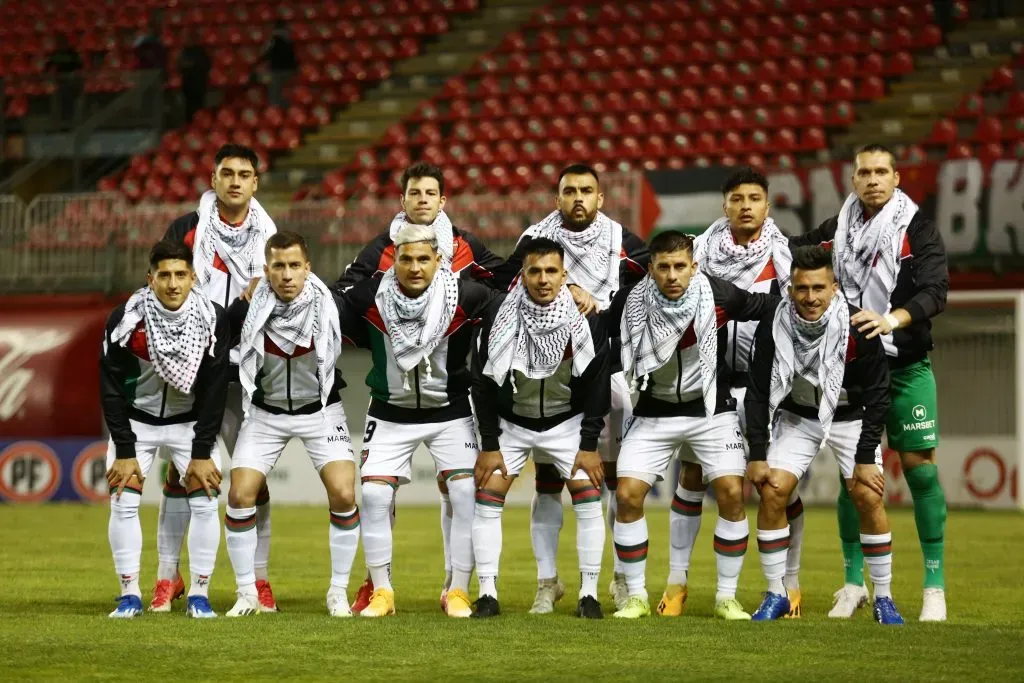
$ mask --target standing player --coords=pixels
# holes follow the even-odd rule
[[[481,592],[472,617],[488,617],[500,614],[496,583],[502,544],[502,513],[506,494],[531,453],[549,457],[568,486],[577,518],[577,543],[581,581],[577,617],[603,618],[596,593],[606,532],[600,506],[603,469],[597,445],[610,404],[610,369],[608,343],[601,317],[593,313],[588,320],[579,311],[567,288],[562,246],[546,238],[533,238],[525,245],[522,276],[500,307],[490,307],[473,360],[473,401],[483,445],[476,464],[476,507],[473,525],[473,546]]]
[[[274,222],[253,196],[258,187],[258,158],[250,148],[228,143],[217,152],[211,182],[213,189],[203,194],[198,209],[175,220],[168,229],[164,239],[185,244],[193,253],[198,287],[212,300],[225,308],[254,286],[263,272],[265,243],[268,237],[276,232]],[[183,585],[178,569],[182,540],[189,525],[190,510],[184,489],[178,484],[179,474],[172,463],[168,468],[158,520],[158,574],[150,610],[156,612],[169,612],[172,600],[182,595]],[[265,486],[257,498],[257,534],[259,538],[256,559],[257,585],[262,612],[275,612],[277,608],[267,573],[270,545],[270,518],[269,491]],[[233,452],[242,419],[240,386],[237,381],[238,349],[232,348],[230,354],[231,365],[226,406],[220,434],[229,455]]]
[[[226,615],[233,618],[261,612],[255,573],[257,496],[288,442],[293,438],[301,439],[327,491],[330,514],[329,539],[332,575],[326,601],[330,616],[351,617],[346,591],[359,536],[359,513],[355,503],[355,464],[339,390],[345,386],[335,366],[342,344],[337,305],[326,285],[312,273],[305,240],[294,232],[279,232],[267,239],[265,277],[255,289],[251,304],[237,300],[228,311],[235,331],[240,326],[240,379],[243,391],[244,419],[233,458],[228,506],[225,521],[227,550],[235,572],[238,599]]]
[[[438,237],[438,248],[442,255],[442,266],[450,269],[460,277],[468,277],[487,283],[493,283],[493,271],[504,262],[484,246],[475,236],[454,226],[444,211],[446,202],[444,178],[441,168],[420,161],[405,169],[401,177],[402,194],[400,200],[402,210],[394,218],[388,230],[384,231],[362,250],[357,257],[345,270],[334,286],[335,291],[343,291],[361,280],[381,275],[391,267],[395,260],[394,238],[405,225],[423,225],[431,227]],[[450,540],[452,510],[445,481],[438,479],[441,498],[441,524],[446,574],[441,594],[441,607],[445,609],[446,593],[451,581]],[[374,588],[372,581],[368,575],[356,596],[352,609],[358,612],[367,607]]]
[[[831,254],[819,246],[794,249],[789,296],[758,328],[746,399],[750,456],[747,476],[761,492],[757,534],[760,559],[768,585],[762,604],[752,618],[756,621],[770,621],[786,615],[790,608],[783,582],[790,532],[785,513],[787,501],[820,448],[827,442],[836,456],[845,485],[860,514],[860,543],[867,560],[875,594],[873,616],[881,624],[900,625],[904,622],[891,598],[892,539],[883,500],[885,486],[880,447],[881,432],[889,405],[889,376],[886,356],[878,337],[859,331],[852,319],[858,311],[843,298],[833,270]],[[769,425],[773,425],[769,444]]]
[[[764,175],[750,168],[742,168],[733,173],[723,185],[723,208],[726,215],[714,223],[694,241],[695,258],[701,271],[707,275],[727,281],[746,291],[779,295],[789,279],[790,255],[787,239],[769,216],[768,182]],[[687,597],[687,575],[693,548],[700,528],[702,504],[705,489],[700,468],[689,449],[684,446],[681,455],[683,465],[670,512],[670,572],[667,586],[656,611],[663,616],[679,616],[683,611]],[[741,431],[745,431],[743,399],[746,388],[748,364],[756,322],[733,321],[727,326],[728,346],[726,357],[732,394],[736,401]],[[798,579],[800,555],[797,530],[803,527],[802,502],[795,490],[787,509],[787,516],[793,532],[787,567],[786,581],[791,607],[790,617],[799,618],[801,611],[801,599]]]
[[[638,237],[600,211],[604,198],[596,171],[586,164],[574,164],[564,168],[559,177],[555,210],[539,223],[528,228],[521,237],[516,249],[496,275],[497,285],[507,288],[522,269],[527,238],[546,237],[563,246],[570,292],[584,316],[608,308],[615,293],[641,279],[650,259],[647,245]],[[556,563],[558,542],[563,516],[561,493],[564,483],[556,468],[550,463],[537,463],[536,489],[531,512],[531,536],[538,567],[538,590],[531,614],[552,613],[554,604],[564,593],[564,586],[558,581]],[[632,405],[629,391],[617,362],[617,348],[612,346],[611,408],[602,449],[606,485],[609,490],[608,525],[612,527],[615,516],[616,463],[622,438],[622,426],[630,414]],[[616,558],[614,565],[614,576],[610,589],[618,608],[626,599],[625,581],[622,566]]]
[[[935,461],[935,448],[938,444],[937,399],[935,381],[928,354],[932,348],[931,319],[944,309],[949,285],[945,248],[935,223],[923,216],[914,202],[898,188],[900,174],[894,170],[894,154],[879,144],[863,146],[856,154],[853,182],[855,192],[847,198],[838,216],[826,221],[818,229],[792,239],[792,245],[831,244],[835,271],[848,301],[862,309],[851,318],[859,330],[880,337],[889,359],[891,406],[886,425],[889,446],[899,453],[904,475],[913,498],[916,524],[924,558],[924,588],[920,621],[944,621],[946,617],[943,562],[946,504]],[[838,514],[846,572],[845,585],[835,594],[836,602],[830,617],[850,617],[869,598],[863,583],[864,558],[858,536],[857,512],[844,487],[840,487]]]
[[[412,456],[419,443],[426,443],[441,478],[447,483],[452,509],[451,544],[452,582],[447,594],[446,613],[453,618],[471,616],[468,586],[473,565],[471,532],[474,509],[473,471],[478,453],[476,433],[469,400],[470,376],[467,366],[474,326],[496,293],[482,284],[459,279],[447,268],[442,267],[436,234],[429,226],[407,225],[395,236],[396,260],[381,278],[366,279],[340,294],[341,331],[354,345],[372,350],[373,366],[365,381],[371,389],[361,459],[364,552],[374,588],[369,605],[359,613],[366,617],[381,617],[395,613],[395,599],[391,581],[392,542],[391,511],[396,487],[410,481]]]
[[[138,516],[143,483],[161,447],[182,474],[177,484],[183,488],[193,518],[188,541],[191,578],[186,615],[203,618],[216,617],[208,601],[208,589],[220,540],[218,502],[221,475],[216,440],[224,410],[228,368],[229,329],[222,310],[196,288],[191,252],[182,245],[161,241],[150,251],[148,286],[135,292],[127,302],[113,311],[107,322],[101,360],[101,399],[110,438],[107,455],[107,478],[111,494],[109,539],[121,585],[121,598],[111,617],[131,618],[143,613],[139,577],[143,536]]]
[[[615,552],[625,568],[628,593],[627,605],[614,614],[620,618],[639,618],[650,614],[645,578],[648,535],[643,502],[654,483],[662,479],[677,449],[686,443],[697,458],[716,495],[719,514],[714,541],[718,570],[715,616],[728,620],[750,620],[735,596],[747,544],[748,528],[743,502],[744,449],[734,399],[729,392],[725,357],[727,349],[725,325],[731,320],[756,320],[773,311],[779,300],[775,295],[748,293],[727,282],[699,273],[693,257],[693,238],[679,232],[665,231],[652,239],[650,273],[633,288],[618,293],[609,314],[620,322],[622,364],[628,378],[639,385],[640,395],[624,434],[619,465],[618,508],[614,529]]]

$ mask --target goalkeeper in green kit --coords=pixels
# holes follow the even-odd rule
[[[789,240],[792,247],[814,244],[831,245],[835,272],[847,299],[862,309],[850,321],[869,337],[880,336],[889,358],[891,406],[886,426],[889,447],[898,452],[913,501],[916,523],[924,560],[924,594],[920,621],[946,621],[943,562],[946,504],[935,461],[935,449],[939,441],[935,380],[928,354],[932,347],[930,319],[944,310],[949,283],[945,249],[936,225],[920,213],[917,205],[898,188],[899,174],[894,168],[894,155],[882,145],[866,145],[856,153],[853,179],[854,193],[847,198],[838,216],[827,220],[817,229]],[[846,571],[845,584],[835,595],[835,603],[829,617],[849,618],[867,601],[857,513],[843,485],[838,504],[839,525]]]

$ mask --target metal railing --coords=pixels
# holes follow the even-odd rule
[[[118,193],[84,193],[76,194],[40,195],[26,207],[15,197],[0,196],[0,293],[106,292],[129,291],[143,284],[148,252],[174,219],[195,210],[197,204],[142,203],[132,205]],[[334,281],[367,243],[386,228],[400,208],[395,198],[358,198],[348,201],[318,200],[266,205],[279,230],[293,230],[305,236],[310,243],[315,272],[327,281]],[[456,226],[470,230],[498,255],[508,255],[524,229],[554,210],[554,193],[551,188],[537,188],[510,195],[491,193],[467,194],[450,198],[445,208]],[[611,173],[601,177],[605,198],[604,212],[628,225],[636,225],[641,177],[636,173]]]

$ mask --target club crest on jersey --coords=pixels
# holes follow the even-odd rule
[[[360,455],[360,467],[364,466],[368,458],[369,454],[369,448],[365,449],[362,449]]]

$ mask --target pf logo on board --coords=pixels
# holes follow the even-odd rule
[[[83,501],[100,502],[108,502],[110,498],[108,484],[106,478],[106,455],[108,447],[107,442],[97,441],[87,446],[76,456],[72,469],[72,483],[75,491]]]
[[[0,497],[12,502],[32,503],[49,500],[58,489],[61,479],[61,464],[55,452],[46,444],[36,441],[21,441],[10,444],[0,454]]]

